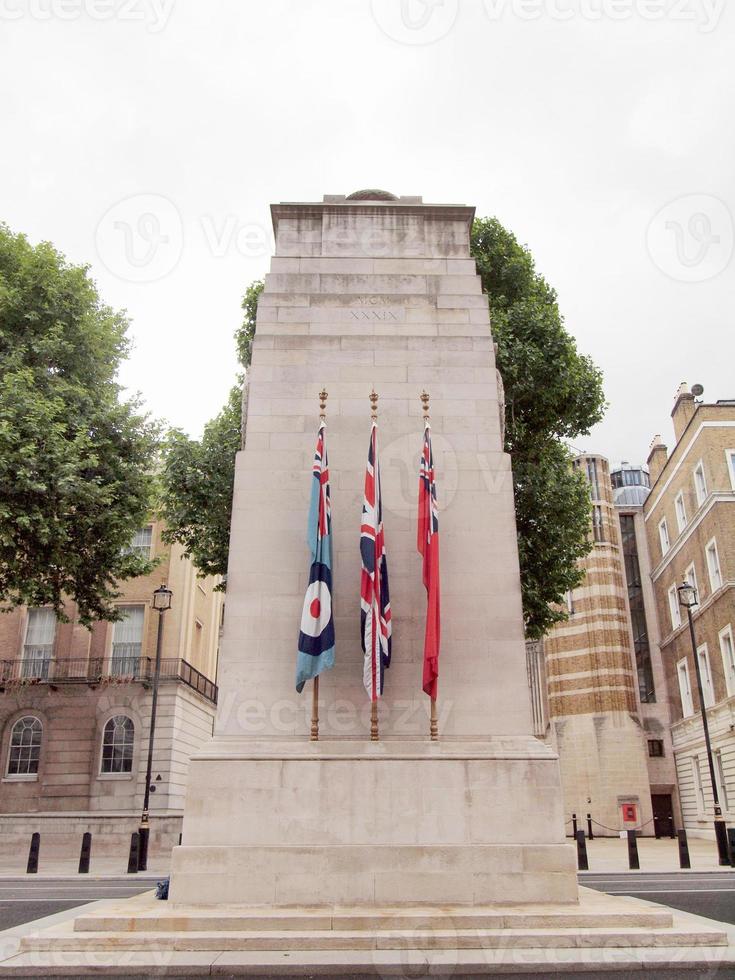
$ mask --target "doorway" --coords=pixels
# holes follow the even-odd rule
[[[657,838],[668,837],[675,838],[672,795],[670,794],[652,794],[652,807],[655,837]]]

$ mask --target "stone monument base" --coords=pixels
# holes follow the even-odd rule
[[[79,911],[73,919],[21,937],[19,950],[0,962],[0,976],[79,975],[168,975],[337,976],[362,975],[422,978],[476,974],[484,976],[511,973],[566,976],[578,972],[641,969],[707,971],[735,964],[735,954],[722,925],[635,899],[606,895],[583,888],[575,904],[477,907],[414,907],[366,909],[324,906],[275,910],[269,907],[252,908],[223,904],[216,908],[174,906],[154,899],[152,893],[122,902]]]
[[[170,901],[175,904],[215,905],[221,902],[279,907],[308,904],[393,906],[423,904],[489,905],[495,903],[568,903],[577,901],[576,859],[573,847],[565,839],[558,785],[558,757],[534,737],[519,736],[470,741],[353,740],[263,742],[217,739],[191,761],[182,846],[174,849]]]

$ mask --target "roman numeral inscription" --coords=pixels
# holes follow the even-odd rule
[[[397,322],[398,318],[394,312],[389,310],[359,310],[357,311],[351,311],[352,318],[356,320],[375,320],[386,321],[393,320]]]

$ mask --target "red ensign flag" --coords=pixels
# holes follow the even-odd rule
[[[419,552],[423,557],[423,580],[427,593],[427,611],[424,648],[423,691],[433,699],[437,699],[437,693],[440,639],[440,588],[438,514],[430,428],[428,421],[425,427],[423,450],[420,463],[417,546]]]

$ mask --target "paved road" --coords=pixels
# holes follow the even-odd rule
[[[57,878],[28,876],[16,879],[0,878],[0,931],[104,898],[126,898],[154,888],[161,876],[141,875],[101,878]]]
[[[689,871],[685,872],[593,873],[580,873],[579,878],[580,884],[611,894],[634,896],[720,921],[735,924],[735,872],[724,871],[702,872]]]

